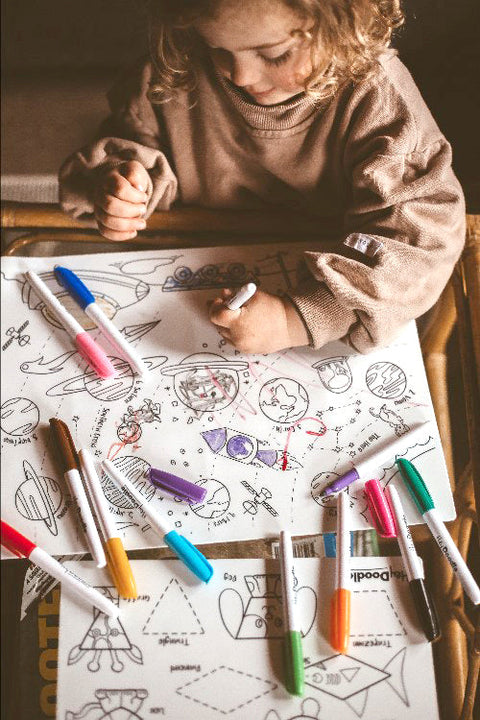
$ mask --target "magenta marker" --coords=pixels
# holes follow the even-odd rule
[[[116,376],[117,372],[104,351],[88,334],[82,327],[64,307],[37,274],[32,271],[27,271],[25,275],[28,281],[38,295],[45,303],[49,310],[58,320],[72,338],[79,352],[82,356],[91,366],[100,377],[105,379]]]

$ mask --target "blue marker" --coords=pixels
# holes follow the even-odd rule
[[[112,345],[129,363],[134,371],[142,375],[148,371],[146,366],[142,360],[96,302],[95,297],[78,276],[68,268],[56,266],[54,272],[57,280],[68,292],[89,317],[94,321],[100,330],[107,338]]]
[[[190,541],[167,526],[157,513],[145,500],[139,492],[109,460],[102,461],[102,467],[111,479],[118,485],[134,504],[136,507],[140,507],[147,516],[153,528],[164,540],[167,544],[192,572],[207,584],[213,573],[213,567],[203,555]]]

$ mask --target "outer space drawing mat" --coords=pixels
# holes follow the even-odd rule
[[[328,618],[335,573],[335,559],[295,559],[295,597],[302,634],[305,668],[305,692],[303,698],[290,696],[284,686],[282,655],[284,630],[279,563],[273,560],[213,560],[214,574],[208,586],[193,579],[178,561],[131,561],[140,594],[136,601],[120,600],[106,572],[97,569],[92,562],[71,562],[72,569],[120,605],[120,617],[114,620],[91,608],[82,606],[62,594],[58,659],[57,718],[61,720],[146,720],[152,718],[214,720],[227,717],[233,720],[419,720],[438,720],[438,716],[431,646],[416,626],[415,614],[400,558],[352,558],[352,611],[350,644],[346,655],[337,654],[328,643]]]
[[[69,425],[77,448],[89,447],[98,459],[110,458],[172,525],[196,544],[274,536],[284,527],[294,534],[313,534],[336,529],[335,497],[322,499],[319,492],[365,453],[428,420],[424,436],[398,453],[413,460],[429,487],[443,519],[454,519],[455,512],[414,323],[410,324],[390,347],[360,356],[339,341],[316,351],[306,347],[267,355],[243,356],[224,342],[208,319],[206,303],[224,286],[239,286],[250,280],[275,293],[294,286],[298,260],[307,244],[292,248],[286,244],[87,255],[58,258],[2,258],[2,354],[4,379],[1,405],[2,513],[5,520],[53,555],[81,553],[87,549],[56,462],[48,431],[48,418],[58,416]],[[103,308],[151,369],[145,381],[134,375],[128,363],[116,356],[106,340],[55,279],[52,268],[58,263],[71,268],[85,282]],[[23,272],[33,268],[74,316],[106,350],[120,373],[112,380],[100,380],[79,355],[68,336],[25,280]],[[109,479],[101,479],[118,530],[128,550],[162,545],[141,512],[131,506]],[[190,506],[161,493],[148,482],[147,473],[151,464],[206,487],[204,502]],[[371,528],[361,481],[348,487],[352,510],[352,529]],[[421,521],[392,461],[376,474],[383,484],[397,483],[410,522]]]

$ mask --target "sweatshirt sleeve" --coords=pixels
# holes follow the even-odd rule
[[[450,276],[463,248],[465,233],[465,210],[462,190],[451,168],[451,148],[437,127],[407,70],[395,59],[401,67],[402,88],[386,81],[370,88],[358,102],[352,102],[350,112],[344,118],[344,143],[342,155],[342,167],[347,183],[343,236],[331,252],[307,252],[305,257],[311,279],[291,296],[309,331],[312,346],[319,347],[332,340],[342,339],[360,352],[365,353],[377,346],[388,344],[405,323],[423,314],[436,302]]]
[[[98,174],[128,161],[137,160],[147,169],[150,179],[147,191],[149,197],[146,216],[150,215],[155,209],[169,209],[177,195],[177,180],[162,149],[162,134],[159,122],[147,94],[151,77],[151,65],[145,62],[136,66],[120,79],[108,95],[111,114],[101,126],[98,139],[69,156],[64,162],[59,172],[59,199],[63,210],[77,218],[93,214],[92,190]]]

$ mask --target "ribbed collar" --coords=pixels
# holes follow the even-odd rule
[[[216,78],[225,91],[235,109],[239,112],[254,135],[268,137],[282,137],[300,132],[311,124],[320,107],[319,102],[307,95],[302,93],[285,102],[270,106],[259,105],[247,99],[243,93],[219,73],[216,73]]]

